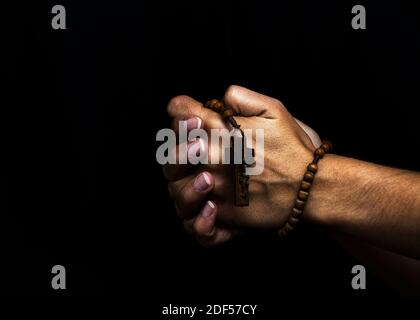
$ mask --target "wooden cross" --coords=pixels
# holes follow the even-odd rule
[[[234,129],[240,132],[239,136],[232,135],[230,142],[230,161],[234,169],[234,206],[249,206],[249,177],[246,173],[246,168],[250,165],[245,162],[245,158],[246,150],[249,150],[254,158],[254,149],[248,149],[246,142],[246,137],[233,117],[234,113],[232,109],[226,108],[223,103],[216,99],[214,99],[207,102],[204,106],[210,109],[221,114],[225,121],[229,123]],[[240,147],[240,160],[235,162],[235,145]]]

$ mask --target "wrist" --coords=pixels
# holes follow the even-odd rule
[[[371,203],[359,200],[365,198],[375,180],[375,171],[369,170],[370,166],[366,166],[365,162],[350,158],[329,154],[324,157],[319,163],[319,169],[313,183],[303,216],[304,220],[317,225],[330,228],[341,229],[342,223],[352,225],[356,223],[357,217],[368,216],[371,209]]]
[[[337,191],[339,190],[342,173],[345,171],[343,158],[333,154],[328,154],[318,164],[319,169],[313,182],[308,200],[304,211],[303,218],[304,220],[318,225],[327,226],[332,223],[333,218],[334,208],[337,204],[338,201],[337,196]]]
[[[292,231],[293,231],[301,218],[304,211],[308,210],[306,207],[309,207],[308,203],[311,193],[311,189],[314,184],[314,180],[319,169],[318,165],[321,159],[322,161],[325,155],[330,152],[332,148],[332,144],[328,141],[324,141],[320,146],[313,151],[313,159],[307,166],[302,180],[298,189],[297,196],[290,214],[286,222],[280,229],[278,233],[280,237],[284,237],[288,235]],[[308,209],[311,212],[316,212],[317,208]]]

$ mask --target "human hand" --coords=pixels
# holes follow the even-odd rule
[[[175,201],[177,213],[183,220],[187,230],[196,234],[198,241],[206,246],[225,242],[246,228],[275,229],[283,225],[289,216],[301,180],[307,165],[312,159],[313,150],[321,144],[319,138],[314,131],[299,121],[293,118],[281,102],[275,99],[238,86],[231,86],[226,92],[223,98],[224,103],[239,115],[234,117],[243,129],[264,129],[264,169],[261,174],[250,176],[250,203],[248,207],[234,207],[233,202],[233,185],[232,168],[228,165],[201,164],[197,166],[187,165],[165,165],[164,173],[169,181],[168,189]],[[187,96],[180,96],[171,100],[168,106],[168,113],[173,119],[173,128],[178,131],[178,121],[188,119],[188,129],[201,128],[205,130],[227,128],[220,115],[211,110],[204,108],[202,104]],[[211,148],[199,140],[189,144],[189,149],[204,155],[212,152]]]

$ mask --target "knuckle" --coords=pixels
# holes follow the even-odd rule
[[[211,238],[215,233],[215,228],[213,225],[213,224],[200,223],[199,221],[201,220],[197,219],[193,226],[193,229],[196,235],[202,237],[207,238]]]
[[[206,230],[204,226],[203,228],[203,225],[199,223],[194,223],[193,227],[194,233],[198,236],[203,237],[201,236],[206,236]]]
[[[221,176],[223,177],[218,178],[215,184],[218,189],[224,192],[226,192],[231,186],[231,182],[226,179],[228,178]],[[231,168],[227,168],[225,169],[229,169]]]
[[[225,93],[225,97],[224,95],[225,100],[230,101],[234,100],[239,93],[241,87],[237,85],[231,85],[226,89]]]
[[[216,164],[214,165],[209,166],[209,169],[215,169],[213,170],[219,169],[219,172],[213,174],[214,178],[214,194],[216,194],[222,198],[223,199],[229,194],[228,192],[232,186],[232,182],[230,178],[231,173],[231,166],[229,165],[223,165],[221,170],[219,165]],[[219,206],[216,206],[216,209],[219,210]],[[214,202],[213,203],[216,205]]]
[[[280,112],[287,112],[287,110],[285,106],[280,100],[275,98],[271,98],[273,101],[274,107]]]
[[[184,95],[180,95],[178,96],[172,97],[168,104],[167,108],[167,112],[171,115],[172,115],[180,108],[181,108],[186,105],[187,99],[188,101],[188,97]]]

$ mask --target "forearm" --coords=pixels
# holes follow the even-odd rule
[[[305,217],[312,222],[338,232],[343,232],[369,242],[377,246],[417,258],[420,258],[420,174],[381,166],[353,159],[332,155],[328,155],[320,163],[319,168],[305,212]]]

